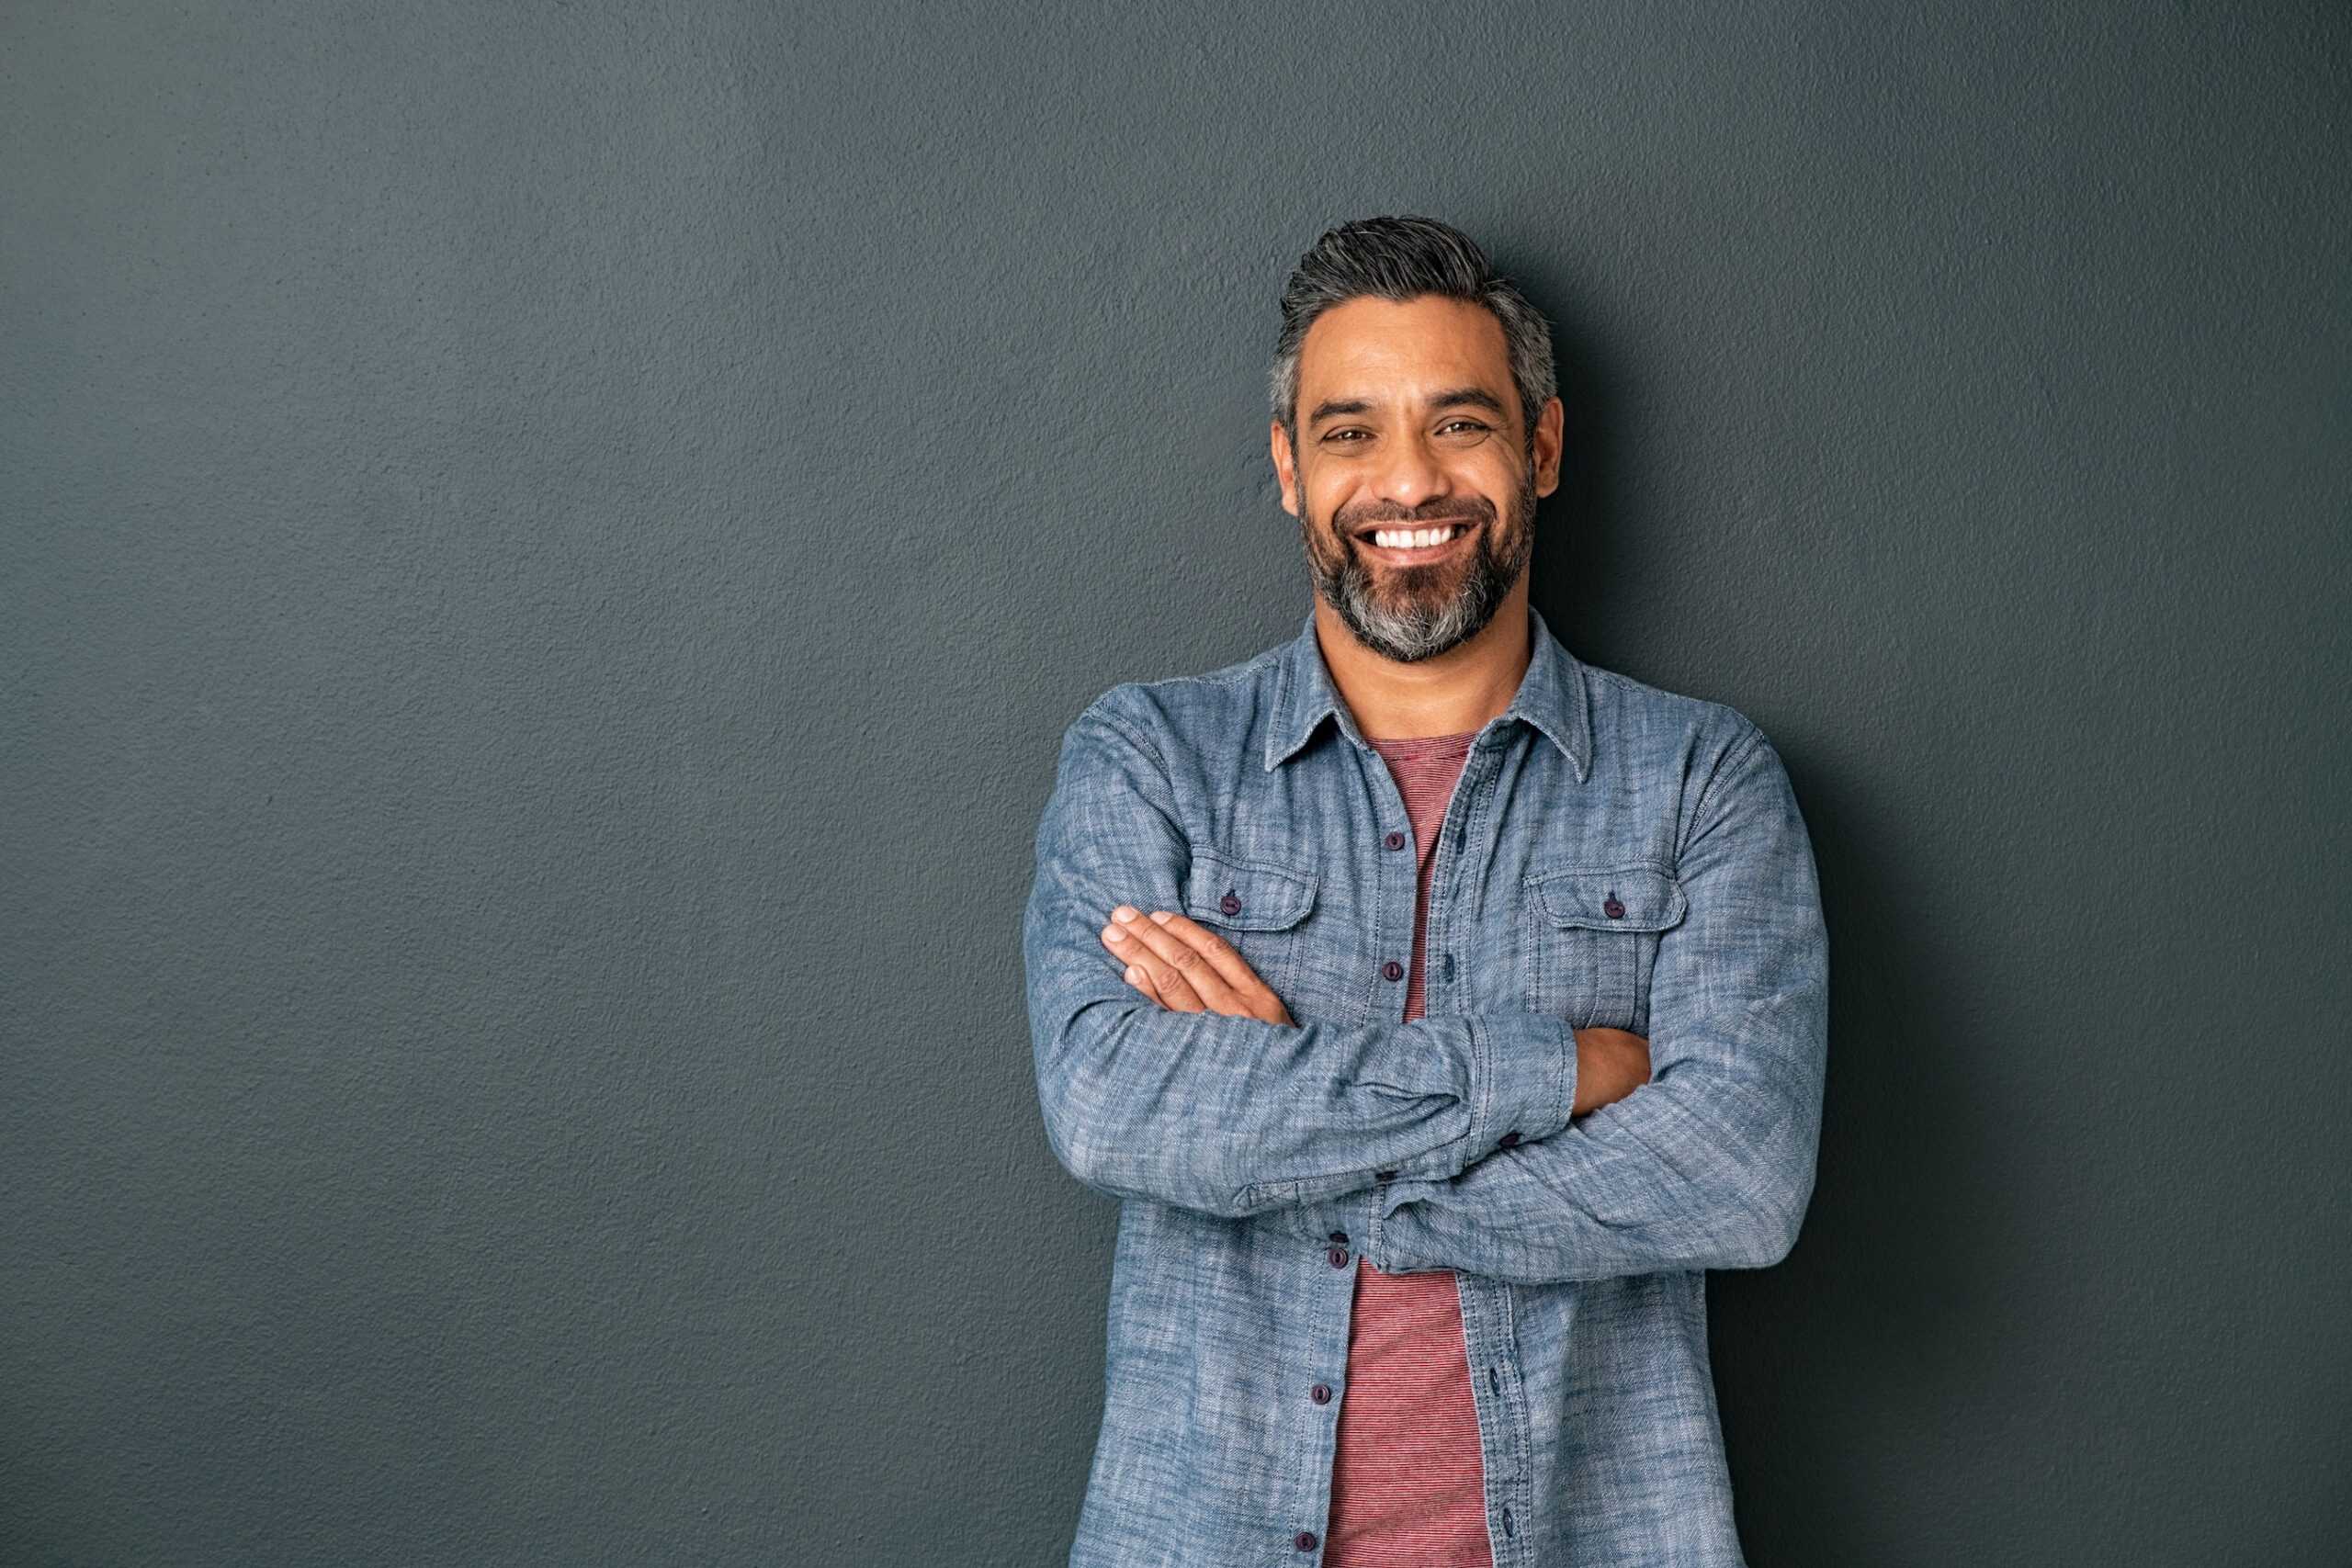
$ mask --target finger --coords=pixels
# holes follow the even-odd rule
[[[1180,914],[1159,910],[1149,918],[1163,930],[1173,932],[1202,954],[1243,1003],[1250,1016],[1288,1026],[1293,1021],[1279,996],[1259,977],[1244,957],[1216,932]]]
[[[1247,998],[1240,995],[1200,949],[1154,919],[1127,921],[1121,928],[1167,965],[1174,969],[1210,1009],[1229,1016],[1252,1016]]]
[[[1146,942],[1137,929],[1152,930],[1135,909],[1122,905],[1101,933],[1104,946],[1125,965],[1143,971],[1162,1006],[1175,1011],[1195,1012],[1207,1010],[1208,1004],[1187,981],[1182,968]]]
[[[1201,954],[1229,987],[1245,991],[1267,989],[1241,954],[1216,932],[1184,916],[1168,911],[1155,911],[1149,919],[1163,930],[1173,933]]]
[[[1221,1010],[1193,983],[1183,965],[1143,939],[1143,930],[1151,924],[1132,908],[1127,925],[1114,918],[1105,932],[1105,943],[1128,967],[1139,971],[1159,996],[1159,1005],[1176,1013],[1204,1013]]]
[[[1127,974],[1136,977],[1127,982],[1154,998],[1164,1008],[1171,1011],[1195,1013],[1212,1010],[1177,971],[1162,963],[1154,955],[1144,953],[1128,964]]]
[[[1166,1004],[1153,985],[1148,972],[1139,965],[1131,964],[1124,970],[1123,980],[1153,1002],[1165,1008]]]

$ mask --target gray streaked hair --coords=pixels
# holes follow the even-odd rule
[[[1526,437],[1532,446],[1535,418],[1557,389],[1550,331],[1546,320],[1510,279],[1495,270],[1480,248],[1460,231],[1438,220],[1418,217],[1379,217],[1343,224],[1326,232],[1301,259],[1281,298],[1282,321],[1272,373],[1272,412],[1295,442],[1300,355],[1310,326],[1324,311],[1355,298],[1374,297],[1401,303],[1430,295],[1482,305],[1502,326]]]

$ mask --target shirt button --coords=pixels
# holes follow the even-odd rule
[[[1294,1544],[1300,1552],[1312,1552],[1317,1544],[1317,1537],[1312,1532],[1301,1531],[1294,1539]]]
[[[1387,833],[1384,841],[1386,849],[1392,852],[1403,850],[1406,843],[1406,837],[1402,832],[1393,831]]]
[[[1312,1386],[1310,1390],[1310,1396],[1313,1402],[1318,1405],[1329,1404],[1332,1396],[1332,1391],[1327,1384],[1318,1383]]]
[[[1607,917],[1612,919],[1622,919],[1625,912],[1625,908],[1622,901],[1611,897],[1603,903],[1603,910]]]
[[[1222,914],[1228,918],[1238,915],[1242,908],[1242,902],[1234,892],[1228,891],[1221,899],[1218,906]]]
[[[1521,1134],[1514,1131],[1506,1134],[1498,1141],[1498,1146],[1505,1149],[1515,1148],[1521,1142]]]
[[[1327,1254],[1327,1260],[1333,1269],[1344,1269],[1350,1260],[1350,1256],[1344,1247],[1333,1246]]]
[[[1395,982],[1403,978],[1405,975],[1404,966],[1396,961],[1391,960],[1385,964],[1381,972],[1385,980]]]

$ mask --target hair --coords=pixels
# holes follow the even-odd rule
[[[1342,224],[1326,232],[1300,260],[1281,298],[1282,321],[1272,373],[1272,415],[1295,440],[1300,355],[1308,330],[1322,313],[1352,299],[1374,297],[1400,303],[1432,296],[1470,302],[1489,310],[1502,326],[1526,438],[1532,446],[1536,417],[1557,389],[1549,323],[1508,277],[1496,271],[1477,245],[1460,231],[1438,220],[1418,217],[1379,217]]]

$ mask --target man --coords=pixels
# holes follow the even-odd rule
[[[1025,942],[1038,1083],[1052,1144],[1078,1178],[1125,1201],[1110,1302],[1105,1417],[1072,1560],[1078,1565],[1736,1564],[1740,1561],[1707,1360],[1703,1269],[1770,1265],[1792,1246],[1811,1187],[1824,1058],[1826,945],[1806,836],[1777,757],[1738,715],[1580,665],[1527,606],[1535,502],[1558,484],[1563,422],[1544,319],[1458,231],[1424,219],[1380,219],[1331,231],[1303,259],[1283,299],[1271,442],[1285,508],[1299,519],[1317,599],[1297,641],[1210,676],[1113,690],[1070,728],[1042,829]]]

